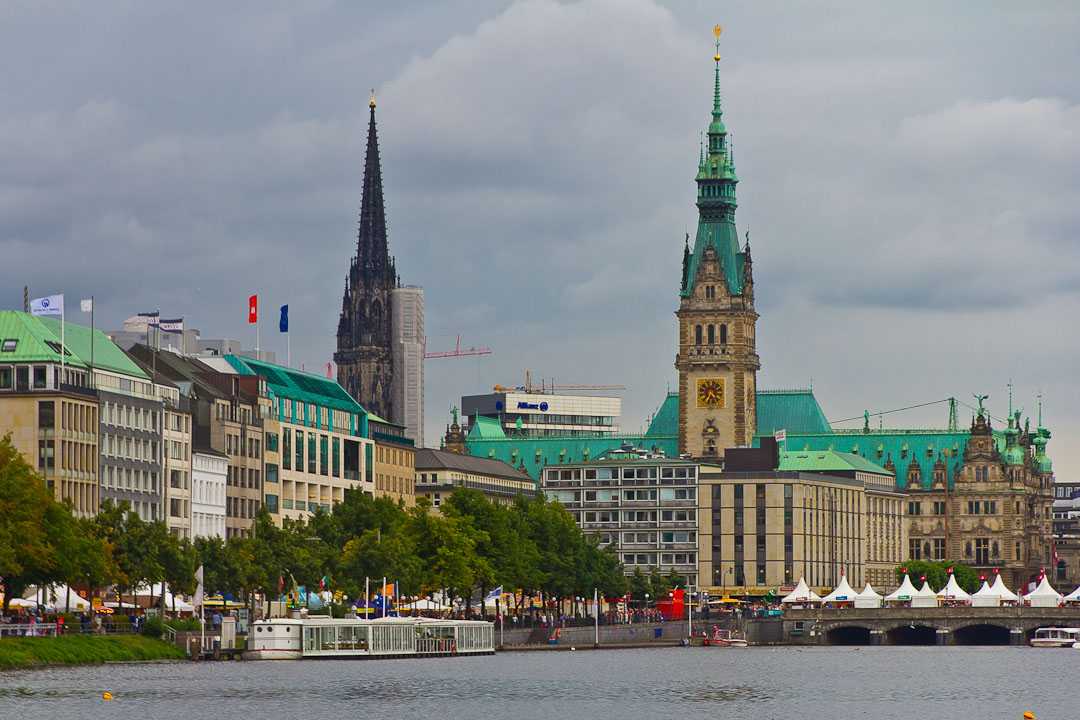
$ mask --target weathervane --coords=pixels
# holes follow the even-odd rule
[[[718,24],[713,27],[713,32],[715,39],[716,51],[714,57],[714,62],[719,62],[721,58],[719,51],[719,39],[723,30],[722,25]]]

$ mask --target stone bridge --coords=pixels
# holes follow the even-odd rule
[[[752,638],[755,634],[761,642],[813,645],[1024,645],[1037,628],[1047,626],[1080,627],[1080,608],[993,607],[989,608],[965,607],[915,608],[899,607],[872,609],[805,609],[787,610],[782,619],[768,624],[772,626],[748,629]]]

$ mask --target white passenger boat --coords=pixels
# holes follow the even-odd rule
[[[331,619],[323,616],[311,616],[302,618],[280,618],[257,621],[250,626],[247,649],[242,657],[254,660],[297,659],[313,657],[358,658],[422,657],[489,654],[494,652],[494,624],[484,621],[445,620],[422,618],[382,618],[369,620],[358,618]]]
[[[1030,642],[1032,647],[1074,647],[1075,644],[1080,643],[1080,628],[1070,628],[1046,627],[1044,628],[1038,628]]]

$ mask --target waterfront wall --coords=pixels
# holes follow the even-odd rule
[[[600,645],[670,644],[678,642],[687,636],[687,622],[648,623],[625,625],[600,625]],[[547,639],[551,632],[551,628],[523,629],[504,629],[501,635],[497,625],[495,635],[497,645],[501,641],[506,648],[534,645],[548,645]],[[595,640],[595,630],[593,626],[563,628],[557,645],[589,647],[593,645]],[[706,627],[696,621],[693,626],[698,634]],[[657,630],[661,632],[657,638]]]

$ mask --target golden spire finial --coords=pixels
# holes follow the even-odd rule
[[[376,107],[376,103],[375,90],[372,88],[370,92],[369,107],[374,108]]]
[[[716,40],[716,51],[714,55],[714,61],[719,62],[721,58],[719,51],[719,39],[723,30],[722,25],[718,24],[713,27],[713,33]]]

